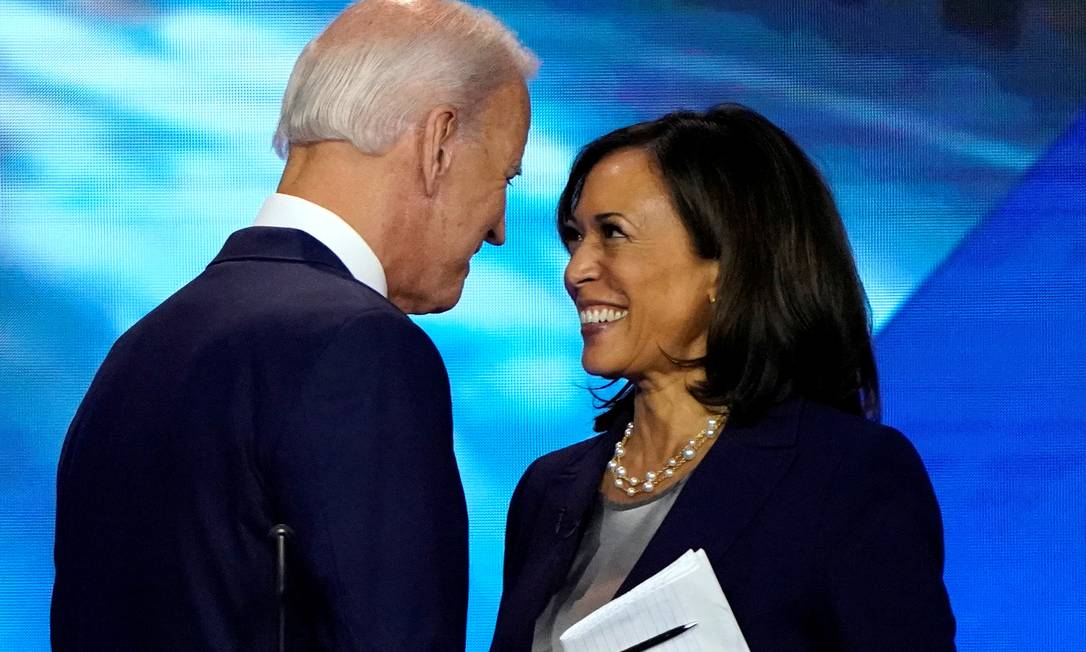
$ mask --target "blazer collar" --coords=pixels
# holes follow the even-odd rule
[[[799,420],[805,401],[794,397],[778,404],[756,423],[748,426],[727,426],[687,482],[678,498],[616,595],[621,595],[674,561],[689,548],[704,548],[711,558],[722,556],[757,512],[785,472],[793,459]],[[625,424],[616,424],[554,478],[551,488],[554,529],[554,540],[546,570],[546,600],[566,576],[580,542],[583,525],[587,522],[607,463],[613,452],[613,445],[620,439]],[[712,518],[705,518],[709,510],[715,511]]]
[[[278,260],[321,265],[342,276],[353,279],[350,272],[342,262],[330,249],[315,238],[303,231],[291,228],[265,227],[247,227],[232,233],[219,253],[208,266],[228,261],[245,260]]]

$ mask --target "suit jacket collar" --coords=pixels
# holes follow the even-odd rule
[[[297,229],[272,227],[248,227],[234,232],[228,239],[220,252],[211,262],[209,266],[228,261],[247,260],[277,260],[320,265],[339,275],[350,279],[354,278],[339,258],[326,246],[309,234]]]
[[[275,193],[267,198],[259,211],[253,226],[290,228],[300,230],[312,236],[326,246],[336,255],[355,278],[387,298],[387,279],[383,265],[365,238],[337,214],[323,206],[294,195]]]
[[[710,558],[721,558],[756,513],[789,467],[794,456],[799,420],[805,402],[801,399],[788,399],[773,408],[753,426],[727,426],[687,482],[678,498],[616,595],[623,594],[669,564],[690,548],[704,548]],[[576,552],[607,462],[612,455],[614,443],[620,439],[625,424],[617,424],[555,477],[550,492],[554,499],[550,506],[557,511],[552,551],[544,572],[545,600],[549,598],[567,575]],[[721,505],[711,518],[706,518],[707,506]],[[537,614],[547,605],[544,600],[533,613]]]

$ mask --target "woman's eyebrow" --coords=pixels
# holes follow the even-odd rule
[[[608,219],[614,217],[620,217],[628,220],[629,218],[623,213],[615,211],[611,211],[594,214],[586,220],[598,223],[603,223]],[[572,215],[564,220],[562,224],[575,226],[581,221],[574,215]]]

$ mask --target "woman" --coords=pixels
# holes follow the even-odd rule
[[[518,651],[558,650],[558,636],[572,623],[661,570],[687,550],[704,548],[751,650],[953,650],[954,621],[942,579],[943,551],[940,513],[926,472],[915,450],[900,433],[879,425],[878,387],[865,299],[844,230],[829,191],[810,161],[781,130],[747,108],[726,104],[702,114],[682,112],[618,130],[591,143],[578,155],[558,207],[558,226],[570,256],[564,281],[581,317],[584,367],[589,373],[627,383],[596,420],[597,437],[544,456],[529,467],[514,493],[508,517],[504,591],[492,649]]]

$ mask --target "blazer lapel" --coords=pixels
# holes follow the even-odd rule
[[[619,438],[618,432],[613,431],[597,440],[553,478],[536,519],[544,526],[535,545],[541,546],[540,562],[533,565],[530,576],[520,585],[529,591],[522,596],[525,601],[522,613],[529,632],[535,621],[567,576],[587,524],[606,465],[612,454],[614,444]]]
[[[798,422],[803,403],[801,399],[791,399],[777,406],[762,420],[750,427],[727,427],[694,472],[650,542],[616,594],[625,593],[667,566],[689,549],[703,548],[711,559],[723,556],[755,515],[789,467],[794,457]]]

